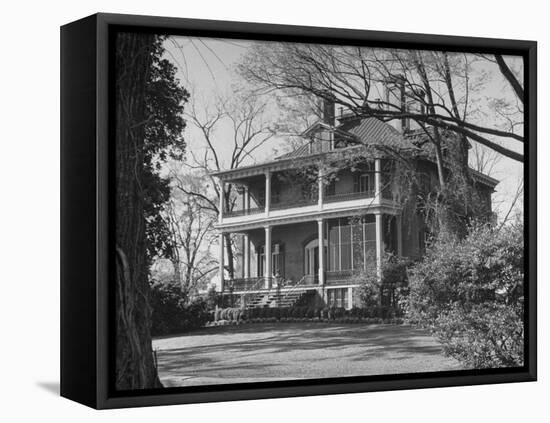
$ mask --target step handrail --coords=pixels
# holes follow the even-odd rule
[[[246,305],[248,301],[248,296],[252,294],[253,292],[251,291],[257,291],[261,288],[259,288],[260,285],[265,283],[265,277],[261,276],[263,277],[258,277],[258,279],[253,285],[253,286],[246,290],[243,296],[244,301],[243,302],[242,307],[246,308]]]
[[[278,300],[279,303],[286,299],[290,294],[294,292],[303,284],[306,279],[306,277],[309,275],[304,275],[292,288],[287,291],[286,291],[284,296]]]

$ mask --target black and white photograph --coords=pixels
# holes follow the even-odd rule
[[[548,276],[550,196],[544,194],[550,177],[550,126],[544,120],[550,113],[550,33],[543,3],[417,0],[384,2],[278,0],[274,2],[251,1],[93,0],[44,2],[27,0],[6,3],[3,24],[1,192],[2,372],[0,420],[8,422],[149,423],[332,423],[336,422],[509,423],[544,421],[550,388]]]
[[[390,375],[429,374],[524,368],[525,364],[525,283],[524,140],[526,113],[525,57],[495,52],[397,48],[351,44],[330,44],[163,34],[120,30],[114,39],[115,71],[115,239],[114,258],[115,348],[114,385],[118,391]]]

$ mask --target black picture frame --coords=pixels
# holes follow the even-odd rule
[[[526,41],[357,30],[110,14],[96,14],[61,27],[61,395],[97,409],[314,395],[531,381],[537,378],[536,263],[537,218],[536,211],[536,158],[537,42]],[[112,314],[113,304],[109,283],[112,265],[113,202],[111,197],[113,163],[112,68],[112,36],[118,30],[148,31],[156,33],[264,40],[292,41],[455,51],[495,52],[524,56],[525,69],[526,116],[524,162],[525,198],[525,270],[525,365],[521,368],[373,376],[174,388],[142,391],[118,392],[112,389],[113,359],[114,332],[109,318]]]

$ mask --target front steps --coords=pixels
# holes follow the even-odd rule
[[[313,290],[297,289],[292,291],[280,292],[272,291],[265,293],[258,293],[246,301],[246,305],[245,308],[249,309],[254,308],[277,307],[283,308],[296,306],[303,302],[313,294],[316,292]]]

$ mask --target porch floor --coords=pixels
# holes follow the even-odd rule
[[[291,324],[256,324],[207,328],[184,335],[155,339],[152,346],[157,352],[160,379],[166,387],[268,381],[284,379],[322,378],[361,375],[372,375],[453,370],[463,369],[459,362],[443,355],[440,345],[426,332],[409,326],[306,323]]]

